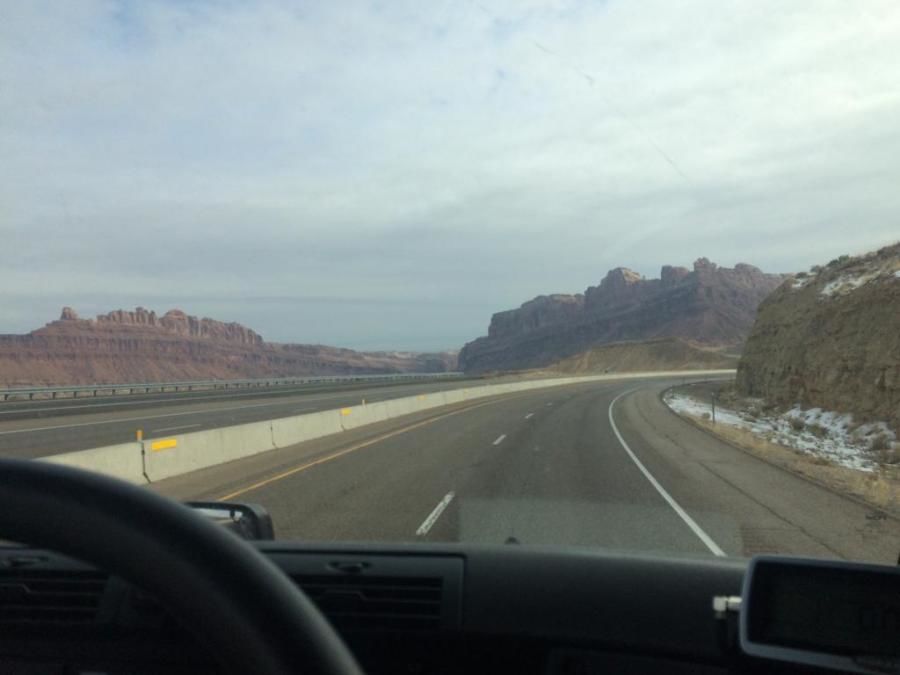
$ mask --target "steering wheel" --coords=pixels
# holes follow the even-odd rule
[[[228,672],[284,675],[301,671],[329,675],[361,675],[361,671],[340,637],[301,590],[275,565],[246,542],[188,508],[148,490],[97,474],[38,461],[2,459],[0,463],[0,536],[75,557],[132,582],[155,597],[189,629]]]

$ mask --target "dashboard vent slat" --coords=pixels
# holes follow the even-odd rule
[[[438,577],[386,577],[362,575],[327,575],[291,574],[292,578],[338,629],[361,630],[437,630],[441,624],[443,601],[443,580]]]
[[[109,577],[102,572],[66,570],[0,569],[0,626],[36,627],[51,624],[55,626],[73,626],[93,624],[97,622],[101,600]]]

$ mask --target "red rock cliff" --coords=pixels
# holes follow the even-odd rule
[[[509,370],[543,366],[601,344],[661,338],[680,338],[711,346],[738,346],[745,340],[751,328],[758,304],[784,280],[784,275],[766,274],[751,265],[739,264],[733,269],[719,267],[705,258],[695,261],[693,271],[681,267],[663,266],[660,279],[646,279],[632,270],[622,267],[609,271],[598,286],[590,287],[583,294],[540,296],[516,309],[498,313],[492,317],[488,335],[467,344],[459,354],[459,367],[468,371]]]
[[[237,323],[225,323],[211,319],[194,317],[176,309],[160,315],[139,307],[132,311],[119,310],[91,319],[81,319],[73,309],[65,307],[58,320],[26,335],[0,335],[0,385],[74,384],[243,378],[337,374],[364,374],[455,370],[456,356],[452,352],[429,354],[388,352],[363,352],[326,346],[266,343],[258,333]]]

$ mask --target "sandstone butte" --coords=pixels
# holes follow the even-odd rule
[[[600,284],[575,295],[558,294],[539,296],[516,309],[493,314],[487,335],[465,345],[459,356],[459,367],[468,372],[478,372],[542,367],[604,344],[673,338],[678,338],[700,346],[740,349],[752,326],[759,303],[786,279],[785,275],[764,273],[752,265],[739,264],[732,268],[719,267],[705,258],[699,258],[691,269],[664,265],[659,279],[646,279],[632,270],[620,267],[609,271]]]
[[[822,267],[816,266],[808,273],[798,274],[782,285],[762,303],[738,367],[737,386],[741,393],[785,406],[819,407],[828,410],[854,413],[860,421],[886,420],[900,436],[900,247],[899,243],[859,257],[843,256]]]
[[[119,310],[91,319],[81,319],[73,309],[65,307],[58,320],[25,335],[0,335],[0,386],[55,385],[148,382],[339,374],[365,374],[448,371],[455,369],[455,353],[365,352],[320,345],[268,343],[257,333],[243,325],[190,316],[177,308],[160,315],[140,307],[132,311]]]

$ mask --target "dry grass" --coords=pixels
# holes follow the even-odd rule
[[[837,465],[826,458],[814,456],[773,442],[747,430],[724,425],[712,425],[709,421],[690,418],[698,425],[712,434],[765,460],[811,479],[837,492],[847,494],[900,517],[900,465],[885,463],[875,472],[864,472]]]

